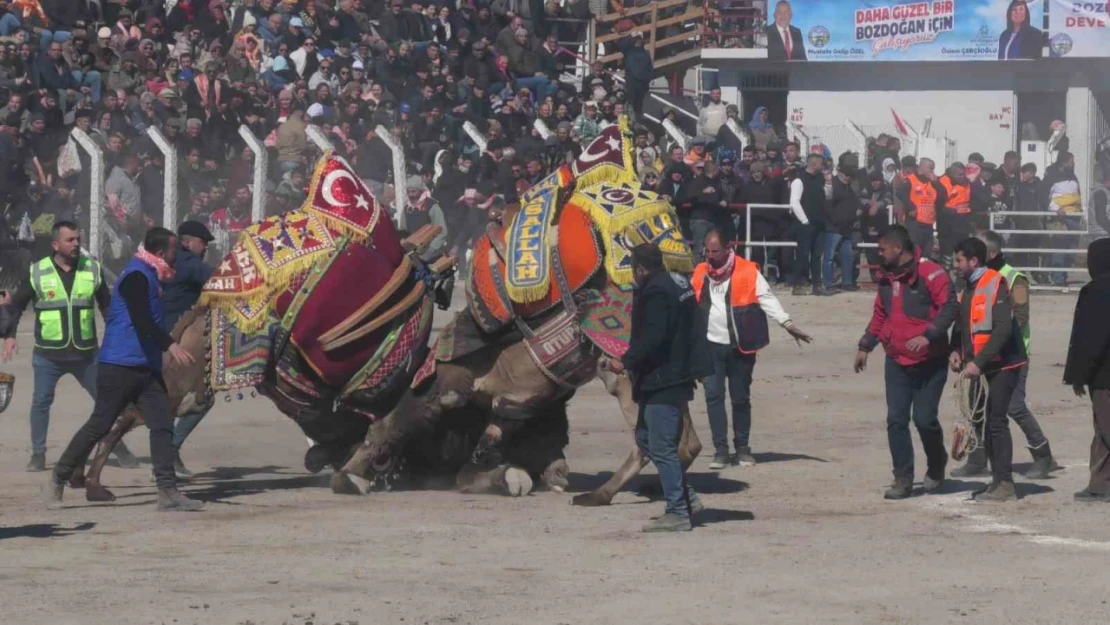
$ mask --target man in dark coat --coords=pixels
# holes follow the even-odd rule
[[[1087,487],[1073,495],[1076,501],[1089,502],[1110,502],[1110,360],[1107,355],[1110,344],[1110,326],[1105,321],[1110,312],[1110,238],[1102,238],[1090,243],[1087,254],[1088,268],[1092,281],[1082,288],[1076,305],[1063,382],[1072,386],[1076,395],[1081,397],[1089,390],[1093,407],[1095,431],[1090,452],[1090,477]]]
[[[660,476],[666,501],[666,514],[643,528],[644,532],[691,531],[690,515],[704,508],[686,482],[678,451],[687,404],[693,398],[694,382],[711,372],[708,354],[706,321],[699,311],[696,297],[688,279],[680,274],[667,273],[661,251],[654,244],[641,244],[632,249],[632,262],[637,288],[632,311],[632,334],[629,349],[620,360],[609,360],[605,365],[614,373],[627,371],[633,382],[633,396],[640,409],[635,438],[643,454],[652,460]]]
[[[637,32],[630,38],[622,38],[616,41],[616,48],[624,54],[625,74],[626,83],[625,87],[626,99],[638,119],[642,116],[644,99],[646,98],[650,84],[654,77],[654,67],[652,59],[645,47],[642,32]]]
[[[190,220],[182,223],[178,230],[179,246],[173,263],[174,277],[164,285],[163,298],[166,331],[172,331],[181,316],[195,305],[199,298],[203,287],[212,273],[212,268],[203,262],[209,243],[215,239],[206,226],[199,222]],[[185,440],[207,413],[207,409],[181,416],[176,422],[173,436],[175,472],[180,476],[187,477],[192,475],[181,461],[180,450]]]

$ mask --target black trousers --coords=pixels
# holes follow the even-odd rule
[[[153,467],[158,488],[171,488],[176,486],[176,476],[174,470],[173,423],[164,379],[160,373],[144,367],[129,367],[99,363],[97,377],[97,393],[93,411],[86,423],[78,430],[53,469],[59,482],[68,480],[78,465],[83,463],[100,440],[108,434],[117,418],[128,404],[136,403],[150,432],[150,444]]]
[[[625,93],[627,102],[635,113],[639,122],[643,111],[643,104],[649,90],[650,84],[645,82],[633,79],[627,79],[625,86]]]
[[[987,403],[986,425],[987,433],[985,450],[990,461],[993,482],[1012,481],[1013,444],[1009,424],[1008,412],[1012,396],[1018,384],[1019,370],[1010,369],[984,375],[989,384]]]

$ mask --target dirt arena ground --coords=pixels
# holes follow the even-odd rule
[[[520,499],[416,491],[347,498],[330,494],[326,477],[307,475],[302,467],[304,437],[263,398],[219,403],[185,448],[186,462],[201,474],[186,490],[209,503],[205,513],[168,515],[155,512],[148,470],[107,469],[104,480],[122,497],[115,505],[88,505],[80,492],[68,492],[66,509],[49,513],[38,502],[38,488],[46,476],[21,472],[29,452],[27,414],[31,392],[31,319],[22,324],[21,353],[8,369],[18,376],[16,396],[0,427],[0,622],[46,624],[376,624],[791,623],[863,623],[1090,624],[1110,622],[1110,526],[1107,506],[1074,504],[1071,494],[1084,486],[1091,429],[1089,406],[1060,383],[1075,296],[1037,296],[1034,305],[1034,363],[1029,388],[1031,403],[1065,469],[1044,483],[1019,482],[1020,502],[992,507],[966,501],[980,481],[950,482],[943,494],[885,503],[881,494],[890,481],[880,353],[861,376],[850,371],[855,344],[871,309],[872,295],[863,293],[820,299],[782,297],[797,323],[815,335],[815,343],[800,350],[777,329],[755,372],[753,445],[759,466],[709,473],[707,453],[698,460],[690,478],[708,505],[692,534],[644,536],[638,528],[663,506],[633,493],[655,479],[646,475],[603,510],[571,507],[569,494],[540,493]],[[628,452],[632,440],[613,403],[596,383],[582,390],[572,404],[569,458],[574,493],[598,485]],[[73,379],[65,379],[55,402],[48,458],[51,464],[92,406]],[[692,407],[702,441],[710,439],[701,395]],[[146,457],[145,430],[128,438],[135,452]],[[941,405],[947,434],[954,402],[948,391]],[[1030,461],[1027,451],[1016,450],[1019,471]],[[925,468],[919,449],[918,480]]]

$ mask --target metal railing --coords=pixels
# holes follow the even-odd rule
[[[644,44],[657,69],[700,57],[701,39],[707,14],[704,6],[693,5],[687,0],[664,0],[646,6],[598,16],[590,24],[589,61],[599,60],[607,64],[623,58],[621,53],[608,53],[603,56],[597,57],[597,44],[605,44],[632,36],[636,33],[643,33],[645,38]],[[598,25],[614,24],[622,19],[629,19],[638,24],[630,30],[622,33],[614,32],[597,37]],[[660,29],[680,29],[678,34],[665,37],[660,37]],[[677,10],[686,9],[674,16],[661,18],[660,12],[667,13],[669,8]],[[674,45],[694,43],[693,50],[673,50]]]
[[[1012,235],[1046,237],[1051,241],[1053,236],[1065,239],[1078,236],[1076,248],[1037,247],[1003,247],[1003,253],[1008,254],[1034,256],[1078,256],[1087,254],[1086,245],[1082,245],[1083,237],[1089,236],[1088,227],[1078,230],[1014,229],[1010,228],[1002,229],[996,228],[993,216],[1014,217],[1038,217],[1044,219],[1060,218],[1054,213],[1043,211],[1000,211],[991,214],[990,229],[999,235]],[[1064,266],[1060,267],[1042,266],[1015,266],[1016,270],[1029,274],[1078,274],[1082,276],[1088,275],[1087,267]],[[1029,288],[1036,290],[1069,292],[1071,287],[1067,285],[1043,285],[1032,281]],[[1086,222],[1086,213],[1067,216],[1074,219],[1081,218]]]

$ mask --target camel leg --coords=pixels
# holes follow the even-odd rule
[[[564,492],[569,485],[568,475],[569,473],[569,466],[564,458],[559,458],[550,463],[545,469],[541,476],[541,483],[553,492],[560,493]]]
[[[470,494],[485,493],[499,493],[514,497],[523,496],[529,494],[533,487],[533,482],[527,471],[513,465],[501,464],[490,470],[479,469],[476,465],[468,464],[458,473],[457,482],[461,492]]]
[[[108,502],[116,500],[114,494],[99,483],[101,474],[110,453],[118,442],[141,421],[141,413],[133,406],[128,406],[114,424],[108,435],[98,443],[92,465],[89,470],[86,482],[86,500],[97,502]]]
[[[649,459],[641,453],[639,449],[635,448],[609,480],[601,486],[593,491],[575,496],[572,500],[572,505],[595,507],[609,505],[615,494],[647,465]]]
[[[571,500],[573,505],[592,507],[609,505],[613,497],[634,477],[645,467],[650,460],[636,447],[630,454],[610,479],[603,485],[591,492],[578,495]],[[692,425],[690,414],[688,408],[683,415],[683,432],[679,445],[679,459],[685,472],[692,464],[701,450],[702,446]]]
[[[439,422],[444,412],[466,405],[473,393],[473,374],[459,366],[444,362],[431,386],[420,395],[408,390],[398,404],[387,416],[376,422],[368,429],[365,441],[357,448],[341,469],[343,473],[366,477],[389,472],[396,459],[397,452],[411,436],[433,430]]]

